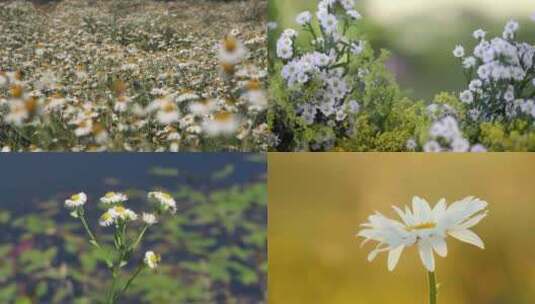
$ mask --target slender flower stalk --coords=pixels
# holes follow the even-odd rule
[[[429,291],[429,304],[436,304],[437,302],[437,286],[436,281],[435,272],[427,272],[428,277]]]

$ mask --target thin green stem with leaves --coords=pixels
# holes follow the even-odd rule
[[[91,231],[87,223],[84,215],[83,210],[78,210],[80,211],[77,211],[79,217],[86,231],[90,238],[90,243],[96,247],[98,248],[102,248],[101,247],[96,239],[94,235]]]

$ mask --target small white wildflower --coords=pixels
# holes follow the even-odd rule
[[[161,257],[153,252],[154,251],[148,251],[145,253],[144,262],[150,269],[156,269],[161,260]]]
[[[460,45],[457,45],[453,51],[453,55],[457,58],[461,58],[464,57],[465,54],[464,47]]]
[[[153,225],[157,223],[157,220],[155,215],[151,213],[143,213],[142,216],[143,223],[144,222],[149,225]]]
[[[310,24],[312,17],[311,13],[308,11],[304,11],[297,15],[296,20],[296,22],[300,25],[305,25]]]
[[[154,191],[156,192],[149,192],[148,194],[148,198],[151,198],[156,199],[165,210],[169,210],[172,214],[176,213],[176,203],[172,196],[170,194],[158,191]]]
[[[469,104],[473,102],[474,100],[474,96],[471,90],[465,90],[460,94],[460,98],[462,102]]]
[[[82,206],[86,203],[87,199],[87,197],[85,193],[84,192],[80,192],[71,196],[69,199],[65,200],[65,206],[69,208],[73,208]]]
[[[479,39],[480,40],[485,38],[486,34],[485,30],[479,29],[473,32],[473,36],[475,39]]]
[[[118,192],[107,192],[104,196],[100,198],[100,200],[102,203],[109,204],[113,204],[120,203],[124,202],[128,200],[128,198],[125,194]]]

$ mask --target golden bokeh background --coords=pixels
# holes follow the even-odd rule
[[[366,258],[373,245],[360,246],[360,240],[354,237],[361,223],[367,221],[367,216],[377,210],[390,217],[396,217],[391,205],[409,204],[413,195],[418,195],[428,200],[432,206],[443,196],[450,203],[472,194],[489,202],[489,215],[473,229],[486,242],[484,250],[448,237],[448,255],[445,259],[435,255],[439,288],[439,303],[460,304],[514,304],[535,303],[535,154],[506,153],[494,154],[352,153],[270,153],[268,157],[269,174],[268,179],[268,258],[269,262],[268,297],[271,304],[304,303],[339,303],[364,304],[369,303],[402,304],[426,303],[427,291],[426,274],[415,248],[404,251],[394,272],[387,271],[385,252],[370,264]]]

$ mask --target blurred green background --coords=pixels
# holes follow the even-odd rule
[[[383,48],[391,50],[391,57],[388,66],[395,74],[402,88],[415,98],[430,100],[437,93],[443,91],[460,91],[465,82],[461,67],[457,59],[452,56],[452,49],[459,43],[471,48],[476,44],[471,34],[475,29],[482,28],[488,31],[491,36],[501,35],[504,24],[512,17],[521,23],[520,37],[533,44],[535,35],[535,24],[528,19],[535,11],[535,0],[432,0],[357,0],[357,9],[364,17],[360,22],[360,31],[377,51]],[[275,42],[281,30],[288,27],[299,28],[295,21],[295,15],[304,10],[315,12],[317,5],[317,0],[269,0],[269,20],[277,23],[277,30],[270,32],[270,53],[273,54]]]
[[[426,273],[415,248],[405,250],[394,272],[387,271],[386,254],[382,254],[372,263],[367,262],[367,255],[374,247],[370,244],[360,249],[361,239],[356,239],[354,235],[370,214],[377,210],[390,217],[396,218],[391,206],[408,204],[415,194],[427,199],[433,206],[443,196],[450,203],[470,195],[479,197],[489,202],[489,216],[473,229],[485,241],[485,251],[448,237],[448,254],[446,258],[436,257],[439,292],[439,303],[472,304],[522,304],[535,303],[535,245],[533,241],[535,206],[535,154],[467,154],[325,153],[299,153],[277,154],[273,153],[268,155],[268,227],[269,299],[272,304],[287,303],[364,304],[368,303],[403,304],[426,303],[427,290]]]
[[[162,261],[156,272],[144,270],[136,280],[121,303],[264,303],[267,277],[266,224],[267,219],[266,166],[264,155],[243,153],[64,153],[7,154],[0,155],[0,272],[0,304],[57,303],[91,304],[99,302],[111,282],[108,271],[89,242],[80,222],[69,216],[69,210],[64,208],[64,200],[74,193],[85,191],[89,197],[85,207],[88,222],[99,239],[111,240],[113,230],[98,226],[98,218],[103,212],[97,201],[106,191],[120,191],[128,194],[127,206],[139,214],[150,209],[150,203],[146,201],[147,192],[160,189],[171,193],[176,200],[178,211],[175,216],[163,219],[147,231],[141,248],[134,256],[133,261],[140,260],[147,249],[162,254]],[[125,268],[131,271],[136,266],[132,263]],[[130,231],[140,229],[139,220],[136,227]]]

